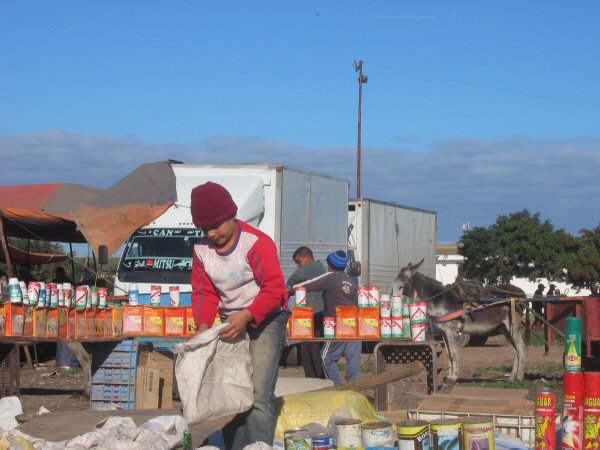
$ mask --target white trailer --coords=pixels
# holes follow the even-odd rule
[[[172,163],[178,201],[154,222],[136,231],[127,241],[118,268],[115,281],[115,295],[127,295],[129,284],[137,283],[141,302],[148,303],[151,285],[161,285],[163,294],[161,304],[168,305],[168,288],[175,285],[180,287],[182,304],[191,304],[191,270],[193,258],[193,246],[202,236],[202,231],[195,228],[191,218],[190,205],[191,192],[193,188],[208,181],[216,182],[227,188],[238,206],[238,218],[251,224],[272,237],[277,246],[284,274],[287,279],[296,268],[291,256],[297,247],[305,245],[312,249],[316,259],[325,258],[328,253],[340,249],[347,250],[347,211],[349,184],[347,180],[272,164],[202,165]]]
[[[419,271],[427,276],[435,278],[436,260],[437,216],[436,212],[370,199],[351,199],[348,208],[348,249],[352,260],[361,262],[361,272],[359,283],[365,286],[379,286],[382,293],[391,293],[394,280],[400,269],[410,263],[417,263],[422,259],[425,260]]]

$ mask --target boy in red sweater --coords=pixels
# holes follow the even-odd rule
[[[194,224],[205,231],[205,238],[195,246],[192,273],[192,303],[199,334],[212,326],[217,310],[228,325],[219,333],[222,340],[242,338],[247,332],[250,339],[250,351],[253,370],[252,378],[254,386],[254,405],[250,412],[238,415],[223,431],[226,447],[237,450],[260,440],[272,446],[276,421],[275,399],[274,391],[277,378],[279,358],[285,341],[285,329],[288,318],[287,307],[288,297],[275,243],[269,236],[236,218],[237,207],[228,191],[219,184],[208,182],[193,189],[191,197],[191,210]]]

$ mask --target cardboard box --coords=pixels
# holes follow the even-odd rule
[[[290,339],[312,339],[314,336],[314,316],[312,307],[291,307],[292,314],[289,322],[290,324]]]
[[[47,308],[46,321],[46,337],[51,337],[58,338],[58,329],[59,313],[58,308],[54,307]]]
[[[24,330],[25,310],[23,305],[14,303],[2,303],[0,306],[0,335],[5,336],[22,336]]]
[[[110,307],[105,309],[105,337],[115,337],[122,336],[123,332],[123,307]]]
[[[69,307],[58,307],[58,338],[68,338],[68,331],[69,311]]]
[[[73,339],[82,338],[86,338],[86,311],[83,309],[71,308],[69,312],[68,337]]]
[[[190,336],[194,335],[196,333],[197,329],[193,313],[193,309],[192,306],[186,306],[185,309],[185,335]]]
[[[105,334],[105,326],[106,324],[105,319],[106,313],[104,309],[94,309],[94,315],[93,322],[94,320],[93,333],[93,337],[103,337]]]
[[[358,337],[373,338],[380,338],[380,327],[379,308],[373,307],[367,307],[365,308],[359,308],[358,313]]]
[[[336,309],[336,338],[356,338],[358,334],[358,308],[353,306],[338,306]]]
[[[166,350],[152,349],[149,347],[140,347],[138,363],[138,367],[147,367],[160,369],[159,400],[157,408],[169,409],[173,408],[173,399],[174,369],[174,358],[172,353]]]
[[[137,336],[143,334],[143,306],[124,306],[123,317],[123,335],[130,335]]]
[[[184,336],[185,332],[185,307],[164,307],[165,325],[165,336]]]
[[[34,305],[24,305],[24,321],[23,336],[33,336],[33,315]]]
[[[47,330],[47,316],[49,308],[45,307],[35,307],[33,311],[33,336],[38,337],[45,337]]]
[[[534,415],[534,401],[528,397],[528,389],[507,389],[455,386],[450,394],[445,395],[439,394],[434,394],[426,397],[419,406],[418,411],[487,414]]]
[[[137,370],[136,389],[136,409],[155,409],[159,407],[160,393],[160,374],[161,370],[159,368],[144,366],[138,366]]]
[[[164,308],[159,306],[155,306],[143,305],[143,335],[160,336],[164,336]]]

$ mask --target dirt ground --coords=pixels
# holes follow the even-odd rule
[[[89,409],[89,400],[79,394],[82,387],[82,376],[79,370],[65,370],[56,368],[54,360],[48,359],[34,369],[25,365],[21,366],[21,400],[25,412],[37,412],[42,405],[51,411],[76,410],[84,410]],[[461,350],[460,382],[465,382],[472,379],[485,380],[488,375],[486,368],[493,366],[506,366],[506,372],[504,376],[508,376],[513,359],[512,350],[500,336],[491,338],[484,347],[468,347]],[[562,346],[552,346],[548,355],[544,355],[544,347],[529,347],[527,351],[526,364],[526,372],[528,377],[534,377],[545,366],[554,366],[562,362]],[[280,377],[303,377],[303,367],[289,366],[280,368]],[[375,365],[375,356],[364,354],[363,363]],[[363,376],[369,376],[366,372]]]

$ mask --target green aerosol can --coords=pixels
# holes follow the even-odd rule
[[[565,348],[564,361],[565,371],[570,372],[580,372],[582,368],[582,353],[581,348],[582,326],[582,322],[580,317],[569,317],[565,319],[566,321]]]

